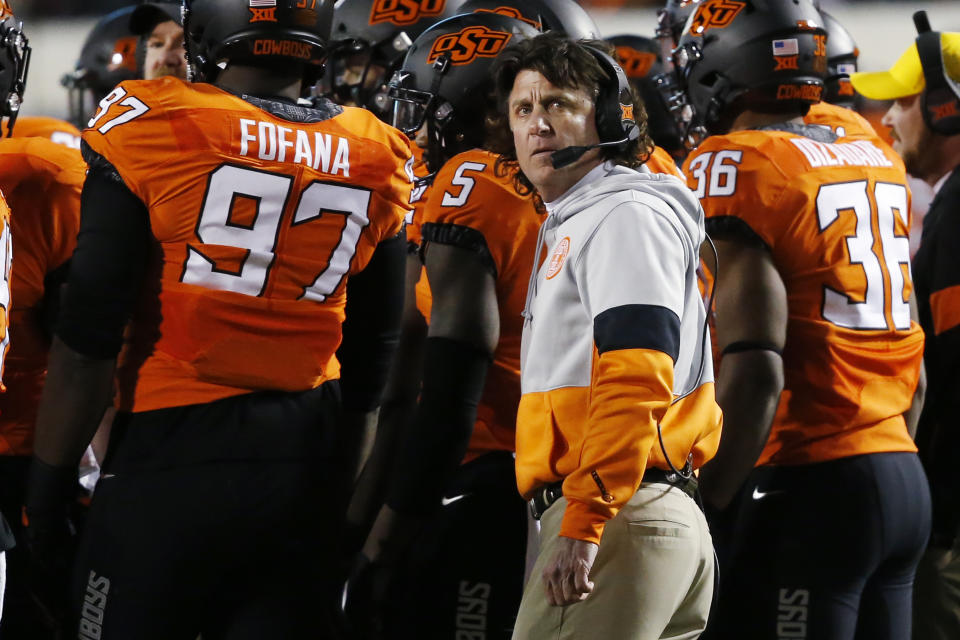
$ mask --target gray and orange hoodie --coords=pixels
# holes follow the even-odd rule
[[[666,451],[678,469],[690,456],[696,469],[716,454],[723,417],[714,395],[710,339],[704,324],[706,314],[697,282],[700,245],[704,238],[704,214],[697,200],[682,181],[672,176],[643,172],[606,162],[596,167],[556,201],[546,204],[549,214],[539,233],[537,269],[530,279],[523,334],[521,368],[522,394],[517,423],[517,474],[520,493],[529,498],[539,487],[562,480],[567,506],[559,535],[599,543],[604,526],[635,493],[647,468],[669,469],[658,441],[657,426],[660,422]]]

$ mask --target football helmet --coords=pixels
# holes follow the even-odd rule
[[[390,121],[392,104],[387,96],[387,85],[393,73],[399,66],[414,40],[430,26],[457,13],[457,9],[463,0],[413,0],[399,3],[394,0],[341,0],[335,7],[331,39],[335,45],[329,61],[324,85],[319,91],[340,104],[352,104],[369,109],[383,120]]]
[[[120,82],[138,77],[138,38],[129,31],[130,17],[137,7],[129,6],[111,12],[98,21],[86,38],[73,71],[61,77],[61,83],[68,91],[68,101],[69,121],[80,129],[84,129],[90,116],[95,110],[99,101],[111,91]]]
[[[661,44],[661,52],[664,62],[669,64],[672,52],[679,42],[685,23],[698,4],[700,0],[667,0],[665,6],[657,11],[657,18],[656,37]]]
[[[231,63],[255,66],[269,66],[280,69],[286,68],[295,63],[304,64],[305,79],[311,84],[322,70],[324,61],[328,55],[334,0],[250,0],[246,2],[235,0],[182,0],[182,14],[189,76],[192,81],[213,82],[221,70]]]
[[[825,83],[824,101],[848,108],[853,108],[856,95],[849,76],[857,70],[857,62],[859,54],[859,50],[849,32],[833,17],[825,11],[820,10],[827,33],[827,72]]]
[[[683,145],[675,122],[665,105],[654,78],[665,72],[660,51],[660,44],[654,39],[633,35],[617,35],[605,39],[614,47],[619,61],[631,84],[644,103],[647,113],[649,134],[656,144],[676,156],[682,156],[684,152]]]
[[[572,39],[601,39],[599,28],[586,11],[573,0],[468,0],[460,7],[461,13],[496,13],[524,21],[543,33],[550,30],[563,32]]]
[[[413,139],[425,126],[427,135],[426,163],[429,171],[436,172],[446,160],[459,153],[482,145],[485,131],[485,115],[492,97],[491,70],[495,60],[508,44],[523,38],[535,37],[539,32],[527,22],[494,13],[473,13],[460,15],[438,23],[426,31],[414,42],[389,85],[389,96],[394,102],[393,125]]]
[[[0,0],[0,117],[7,117],[8,136],[12,134],[13,128],[22,103],[31,52],[28,41],[23,32],[21,23],[16,20],[6,0]]]
[[[673,52],[673,82],[660,84],[667,105],[673,115],[688,148],[693,148],[708,133],[723,133],[737,113],[746,109],[771,113],[784,112],[821,101],[826,73],[826,31],[819,13],[810,0],[794,0],[790,2],[769,2],[765,0],[701,0],[686,22],[677,47]]]

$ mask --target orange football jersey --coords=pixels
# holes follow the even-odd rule
[[[804,123],[829,127],[838,137],[855,136],[865,136],[876,137],[877,133],[869,121],[855,111],[826,102],[813,104],[804,118]]]
[[[908,302],[912,289],[908,238],[910,197],[901,160],[875,136],[848,136],[829,144],[791,133],[771,131],[743,131],[708,138],[687,160],[683,169],[714,226],[731,217],[746,223],[768,247],[786,287],[788,303],[787,341],[783,354],[785,385],[768,443],[757,464],[801,464],[883,451],[916,451],[901,415],[910,407],[922,360],[923,333],[911,319]]]
[[[156,80],[124,82],[105,98],[82,137],[92,149],[112,163],[132,193],[147,205],[154,242],[152,272],[135,313],[118,373],[119,408],[140,411],[205,402],[260,389],[302,391],[339,377],[339,365],[334,354],[340,343],[347,277],[365,268],[379,242],[400,232],[409,206],[410,183],[406,170],[411,153],[407,138],[363,109],[346,108],[313,122],[293,122],[208,84],[190,84],[170,77]],[[289,113],[305,114],[304,110],[288,105]]]
[[[418,251],[422,241],[421,228],[423,213],[430,190],[429,181],[417,182],[428,177],[428,170],[423,158],[424,150],[416,144],[412,144],[413,160],[409,174],[414,185],[411,191],[410,202],[412,208],[408,214],[406,229],[407,240],[409,245]],[[420,275],[415,288],[415,303],[418,310],[425,320],[429,321],[432,299],[425,268],[421,268]]]
[[[460,154],[448,161],[436,176],[423,216],[423,240],[454,244],[465,235],[482,237],[494,269],[500,321],[500,336],[487,377],[467,455],[465,461],[494,450],[514,451],[516,416],[520,398],[520,360],[523,319],[521,315],[525,303],[527,286],[533,267],[538,230],[546,216],[537,211],[532,196],[520,197],[514,189],[511,175],[499,177],[493,173],[497,155],[481,150],[472,150]]]
[[[16,120],[14,128],[14,137],[20,138],[31,137],[45,138],[62,145],[76,149],[80,149],[80,131],[73,125],[68,122],[54,118],[38,116],[23,116]],[[5,138],[7,131],[7,123],[3,122],[2,129]]]
[[[12,253],[12,245],[10,223],[10,210],[2,194],[0,194],[0,268],[3,274],[3,278],[0,282],[0,391],[7,391],[3,383],[5,372],[4,365],[10,344],[10,338],[11,334],[9,328],[10,320],[8,311],[11,303],[11,295],[9,283],[11,275]]]
[[[14,215],[10,223],[11,234],[17,238],[17,267],[13,271],[10,286],[13,304],[10,308],[11,324],[16,327],[17,337],[8,354],[5,381],[10,392],[0,397],[0,455],[30,455],[37,409],[44,381],[49,342],[36,317],[37,307],[44,297],[46,276],[66,263],[74,251],[79,224],[80,195],[87,168],[78,150],[61,145],[44,138],[14,138],[0,139],[0,186]]]
[[[662,173],[675,176],[681,179],[685,179],[681,171],[672,156],[659,146],[655,146],[645,165],[649,169],[654,173]]]

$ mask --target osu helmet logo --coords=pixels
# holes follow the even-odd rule
[[[136,36],[118,38],[115,43],[113,51],[110,58],[110,63],[107,67],[108,71],[114,71],[118,69],[123,68],[134,73],[137,73],[137,59],[136,52],[139,38]]]
[[[624,71],[628,78],[642,78],[647,75],[657,59],[657,54],[650,52],[642,51],[626,46],[620,46],[616,48],[617,56]]]
[[[388,22],[398,25],[408,25],[416,23],[423,18],[439,16],[445,8],[446,0],[375,0],[372,4],[369,25]]]
[[[494,9],[476,9],[473,13],[489,13],[501,15],[522,21],[534,27],[539,31],[542,31],[542,26],[540,22],[524,16],[519,10],[513,7],[505,6],[501,6]]]
[[[463,65],[468,64],[479,57],[495,57],[501,52],[513,34],[494,30],[484,26],[469,26],[458,32],[443,35],[435,41],[427,57],[427,64],[433,64],[442,54],[448,54],[452,65]]]
[[[690,34],[697,36],[701,35],[711,28],[726,28],[746,6],[746,3],[738,0],[708,0],[698,6],[691,23]]]

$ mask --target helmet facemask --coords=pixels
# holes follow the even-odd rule
[[[31,55],[31,49],[22,29],[22,23],[14,23],[13,17],[9,16],[0,23],[0,117],[8,118],[7,126],[8,136],[12,134],[13,128],[21,107]]]

